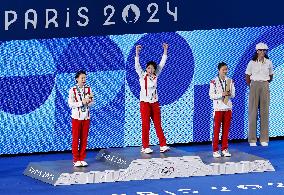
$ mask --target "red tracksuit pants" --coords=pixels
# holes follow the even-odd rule
[[[84,161],[84,160],[86,157],[86,153],[87,141],[90,124],[90,120],[81,120],[73,119],[72,117],[72,146],[73,162],[80,161]]]
[[[221,138],[222,146],[222,150],[228,149],[228,139],[230,126],[232,115],[232,111],[230,110],[226,111],[215,111],[214,122],[213,143],[212,141],[213,151],[214,152],[215,152],[219,150],[218,146],[219,142],[219,136],[221,125],[222,123],[222,140]]]
[[[161,116],[160,107],[158,102],[152,103],[144,102],[140,102],[140,110],[142,122],[142,142],[143,148],[147,148],[149,147],[149,143],[150,123],[150,118],[153,121],[157,136],[159,140],[160,146],[166,146],[166,139],[163,132],[161,124]]]

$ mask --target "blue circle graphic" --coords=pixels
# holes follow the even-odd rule
[[[63,51],[58,59],[57,64],[57,69],[58,73],[73,73],[79,70],[83,69],[89,72],[103,71],[124,70],[124,60],[123,55],[119,47],[108,37],[101,36],[103,37],[87,37],[77,38],[71,41],[67,47]]]
[[[0,84],[1,88],[0,93],[0,109],[8,113],[19,115],[26,114],[33,111],[42,105],[48,98],[54,86],[55,78],[54,73],[49,75],[44,75],[24,77],[4,77],[0,78]]]

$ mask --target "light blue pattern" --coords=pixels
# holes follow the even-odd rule
[[[227,63],[229,67],[229,72],[228,76],[232,77],[235,69],[241,57],[248,46],[258,37],[268,29],[265,28],[245,28],[241,29],[218,29],[205,31],[203,30],[198,30],[190,32],[182,31],[178,33],[187,41],[191,48],[193,53],[195,62],[194,79],[194,84],[199,85],[208,84],[212,78],[216,77],[217,71],[217,64],[223,61]]]
[[[28,41],[11,41],[3,43],[0,47],[0,77],[9,76],[22,76],[39,75],[54,74],[56,67],[52,56],[48,49],[37,40],[30,40]]]

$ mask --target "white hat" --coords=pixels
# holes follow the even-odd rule
[[[258,50],[263,49],[268,50],[268,48],[267,44],[260,42],[262,43],[258,43],[256,46],[256,50]]]

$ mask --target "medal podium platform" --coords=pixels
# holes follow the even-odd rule
[[[152,179],[172,178],[200,176],[246,173],[258,172],[275,171],[271,163],[266,159],[236,150],[231,150],[232,157],[222,157],[217,159],[212,157],[212,152],[188,152],[173,148],[169,151],[165,153],[159,153],[159,146],[151,147],[154,151],[152,154],[144,154],[140,153],[140,147],[113,148],[103,149],[94,158],[85,160],[89,163],[89,167],[73,167],[71,160],[48,161],[40,162],[30,162],[23,174],[46,183],[56,186],[60,185],[83,184],[126,181]]]

